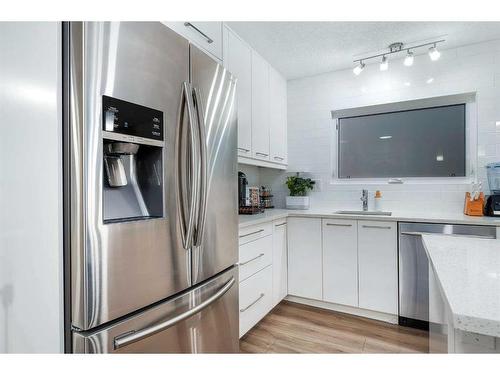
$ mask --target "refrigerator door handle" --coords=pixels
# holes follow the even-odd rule
[[[179,120],[176,146],[177,150],[177,160],[176,164],[177,168],[177,198],[179,206],[179,212],[183,245],[185,249],[190,249],[192,245],[197,206],[198,204],[198,180],[199,158],[197,155],[197,129],[195,128],[192,89],[190,83],[184,82],[182,86],[182,94],[179,112]],[[190,141],[189,143],[186,135],[188,130],[184,128],[184,109],[187,108]],[[188,200],[187,196],[188,184],[186,180],[190,176],[191,189]],[[189,168],[184,157],[189,153]]]
[[[194,246],[200,246],[202,242],[206,216],[207,196],[207,165],[208,161],[207,149],[206,128],[201,99],[199,89],[195,88],[193,89],[194,97],[194,105],[196,109],[198,124],[198,128],[200,151],[200,191],[198,215],[198,221],[196,226]]]
[[[114,338],[114,348],[115,350],[131,344],[146,338],[164,330],[198,313],[219,299],[232,287],[235,282],[235,278],[231,276],[231,279],[220,289],[212,296],[195,307],[173,318],[137,331],[133,331],[118,336]]]

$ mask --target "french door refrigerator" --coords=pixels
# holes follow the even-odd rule
[[[236,167],[237,131],[235,109],[235,78],[221,65],[161,23],[139,22],[69,22],[63,26],[63,104],[65,148],[65,199],[66,313],[68,324],[67,336],[74,353],[162,353],[238,352],[237,214]]]

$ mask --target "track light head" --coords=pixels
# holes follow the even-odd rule
[[[380,64],[380,71],[387,71],[389,66],[388,58],[384,55]]]
[[[439,59],[441,54],[437,49],[436,44],[433,45],[435,46],[430,47],[429,50],[429,56],[432,61],[435,61]]]
[[[409,50],[408,49],[407,54],[404,60],[404,65],[408,67],[413,65],[414,60],[414,56],[412,52]]]
[[[354,67],[353,72],[355,75],[359,75],[362,71],[364,69],[365,65],[361,60],[359,63],[359,64]]]

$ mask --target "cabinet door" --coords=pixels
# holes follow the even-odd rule
[[[287,164],[287,81],[274,69],[270,67],[269,80],[270,90],[270,157],[270,161],[282,164]]]
[[[252,125],[252,82],[251,78],[252,72],[252,53],[250,47],[229,29],[225,27],[225,42],[224,63],[226,68],[237,77],[236,93],[238,130],[238,155],[252,157],[251,147],[252,137],[251,129]]]
[[[288,238],[288,293],[291,295],[320,300],[322,299],[322,260],[321,237],[321,219],[311,218],[288,218],[287,222]]]
[[[281,220],[277,220],[273,222],[273,257],[272,261],[273,267],[273,304],[277,305],[281,300],[285,298],[288,293],[287,276],[287,223],[285,218]]]
[[[392,222],[370,221],[365,221],[359,220],[358,225],[359,293],[359,307],[371,310],[393,314],[398,314],[398,284],[397,253],[397,236],[396,223]]]
[[[354,220],[344,220],[324,219],[322,236],[323,240],[323,298],[325,301],[352,306],[358,306],[358,277],[357,232],[357,222]]]
[[[269,139],[270,135],[269,118],[269,65],[263,58],[254,51],[252,51],[252,154],[254,158],[264,160],[270,160],[270,144]]]
[[[167,26],[200,48],[209,53],[214,57],[221,61],[223,56],[222,55],[223,50],[222,41],[222,22],[192,22],[182,21],[180,22],[162,22]]]

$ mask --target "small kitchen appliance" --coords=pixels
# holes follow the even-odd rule
[[[485,207],[485,215],[490,216],[500,216],[500,161],[495,163],[486,164],[488,182],[491,195],[488,196]]]

